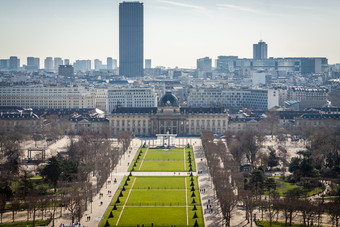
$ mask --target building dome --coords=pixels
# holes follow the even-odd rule
[[[162,96],[158,103],[158,106],[161,107],[167,107],[165,106],[174,107],[179,107],[179,103],[177,97],[170,92],[166,92],[165,95]]]

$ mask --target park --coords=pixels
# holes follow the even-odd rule
[[[143,144],[138,150],[129,168],[130,174],[123,179],[104,216],[100,225],[104,227],[109,226],[204,226],[200,195],[197,177],[192,174],[196,170],[192,146],[188,144],[184,146],[170,147],[151,147]],[[175,176],[133,176],[133,172],[169,172]],[[178,176],[175,172],[187,172],[188,176]]]

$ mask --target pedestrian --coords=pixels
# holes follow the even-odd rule
[[[209,209],[208,205],[207,204],[207,209]]]

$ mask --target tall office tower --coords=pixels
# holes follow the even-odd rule
[[[20,65],[20,59],[19,59],[15,56],[11,56],[9,60],[9,69],[11,70],[15,70],[19,69]]]
[[[212,59],[208,57],[203,58],[197,59],[197,70],[200,71],[204,71],[208,72],[212,70]]]
[[[261,40],[257,43],[259,44],[253,44],[253,59],[267,59],[267,44]]]
[[[76,62],[74,62],[73,66],[75,71],[80,71],[84,72],[92,70],[91,69],[91,60],[76,60]]]
[[[143,3],[137,2],[124,2],[119,4],[119,75],[127,77],[141,77],[144,75],[143,64],[144,59],[143,52]]]
[[[64,65],[69,65],[70,64],[70,60],[68,59],[64,59]]]
[[[117,64],[117,59],[113,59],[112,62],[113,65],[113,69],[116,69],[118,67]]]
[[[38,70],[40,67],[40,59],[38,58],[31,57],[27,57],[27,62],[26,69],[29,70]]]
[[[9,67],[9,59],[0,59],[0,69],[8,69]]]
[[[95,59],[94,62],[94,69],[98,71],[102,68],[102,61],[98,60],[100,59]]]
[[[40,58],[34,58],[34,65],[36,69],[40,69]]]
[[[145,59],[145,69],[151,69],[151,59]]]
[[[62,58],[56,57],[54,59],[54,69],[57,70],[58,70],[60,65],[63,65],[63,61]]]
[[[234,71],[237,59],[238,59],[238,56],[218,56],[218,59],[216,61],[216,70],[221,73],[225,73]]]
[[[54,67],[54,65],[52,57],[46,57],[44,61],[44,68],[45,70],[49,70],[49,71],[54,69],[53,65]]]
[[[210,71],[211,74],[212,68],[212,59],[208,57],[204,57],[206,58],[197,59],[197,77],[200,78],[205,78]]]
[[[112,70],[113,68],[113,59],[111,57],[107,57],[107,70]]]

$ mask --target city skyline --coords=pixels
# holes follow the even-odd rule
[[[144,22],[145,30],[144,35],[145,59],[152,59],[154,66],[179,67],[195,68],[196,60],[206,56],[215,59],[220,55],[235,55],[241,58],[252,58],[252,45],[262,39],[268,44],[268,57],[327,57],[331,64],[340,63],[340,46],[338,42],[340,34],[336,27],[340,20],[337,14],[340,2],[331,0],[321,2],[314,0],[302,0],[297,3],[290,0],[283,3],[272,0],[265,0],[254,3],[250,1],[225,1],[219,0],[207,1],[144,0]],[[26,64],[26,56],[39,57],[41,66],[43,60],[49,56],[54,57],[69,58],[72,62],[78,59],[99,59],[104,62],[107,56],[118,60],[119,50],[118,6],[121,1],[112,1],[106,0],[96,1],[88,0],[82,1],[76,0],[71,2],[62,0],[57,2],[37,0],[26,1],[18,0],[1,0],[0,5],[0,28],[2,32],[0,39],[0,59],[12,56],[18,56],[21,60],[21,64]]]

